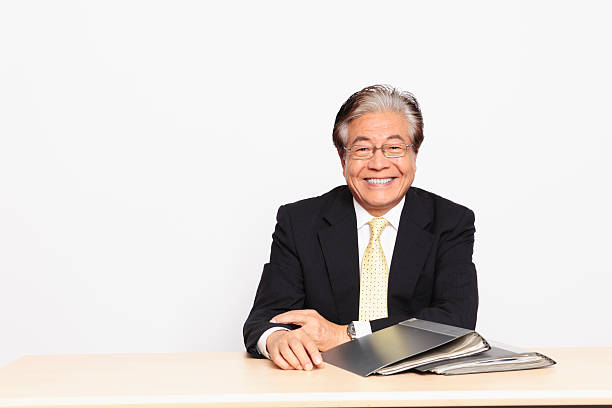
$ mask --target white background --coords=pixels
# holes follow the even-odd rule
[[[389,83],[414,93],[421,103],[425,121],[425,140],[419,155],[416,184],[475,210],[477,231],[475,253],[481,299],[477,329],[486,337],[523,347],[612,345],[610,317],[610,212],[612,56],[609,2],[384,2],[152,2],[148,1],[52,2],[0,2],[0,365],[31,353],[242,351],[242,325],[249,312],[263,264],[267,261],[278,205],[323,193],[343,182],[339,161],[331,143],[331,129],[337,109],[350,94],[372,83]]]

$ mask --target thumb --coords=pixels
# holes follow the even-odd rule
[[[299,311],[290,311],[278,315],[272,318],[270,321],[272,323],[293,324],[302,325],[305,323],[305,316]]]

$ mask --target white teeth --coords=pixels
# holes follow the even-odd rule
[[[393,178],[380,179],[376,179],[370,178],[372,179],[366,179],[367,182],[373,184],[385,184],[393,180]]]

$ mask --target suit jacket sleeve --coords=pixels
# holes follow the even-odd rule
[[[381,319],[371,321],[372,331],[376,331],[413,317],[471,329],[475,329],[478,304],[478,294],[476,272],[472,259],[475,229],[474,224],[474,212],[462,206],[463,210],[455,226],[444,231],[440,234],[435,261],[435,280],[432,292],[432,299],[428,307],[417,310],[412,314],[398,314]]]
[[[296,250],[290,218],[284,206],[280,206],[277,215],[277,223],[272,237],[273,239],[269,264],[265,264],[252,308],[243,328],[244,341],[248,352],[255,357],[262,357],[257,350],[257,342],[261,335],[268,329],[275,326],[281,326],[293,329],[298,326],[293,325],[273,324],[268,321],[276,315],[290,310],[303,309],[305,294],[304,295],[302,268]]]

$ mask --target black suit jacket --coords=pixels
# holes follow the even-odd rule
[[[282,206],[278,210],[269,263],[265,264],[252,309],[244,325],[244,340],[248,353],[259,357],[256,344],[263,332],[274,325],[268,321],[277,314],[296,309],[315,309],[327,320],[343,325],[358,319],[360,277],[356,217],[351,193],[347,186],[340,186],[321,196]],[[475,328],[478,303],[476,271],[472,259],[474,236],[474,215],[471,210],[422,189],[409,187],[401,216],[389,274],[388,293],[388,317],[371,321],[372,330],[376,331],[412,317],[468,328]]]

